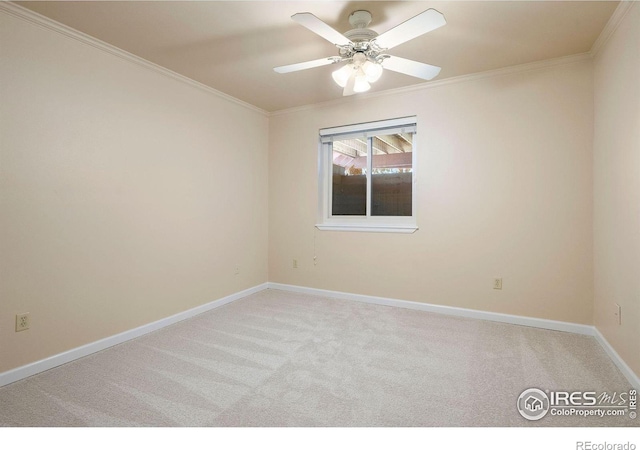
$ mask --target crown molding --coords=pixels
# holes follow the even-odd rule
[[[58,33],[66,37],[90,46],[147,69],[184,83],[217,97],[238,105],[267,117],[268,112],[256,106],[238,99],[185,76],[142,58],[56,21],[16,4],[5,1],[0,1],[0,11],[25,21]]]
[[[594,58],[613,34],[629,11],[638,0],[621,0],[619,4],[593,45],[588,52],[513,66],[433,81],[400,88],[364,94],[347,98],[342,98],[324,102],[279,110],[268,113],[268,117],[297,113],[319,108],[325,108],[374,98],[413,92],[434,88],[450,84],[472,81],[484,78],[500,76],[544,69],[577,62]]]
[[[637,0],[622,0],[619,4],[593,45],[589,53],[594,57],[598,54],[614,33],[621,23],[628,12],[636,1]]]
[[[234,97],[114,46],[11,2],[0,0],[0,11],[58,33],[123,59],[199,89],[207,93],[236,104],[267,117],[291,114],[320,108],[324,108],[376,98],[420,91],[452,84],[473,81],[485,78],[500,76],[544,69],[591,59],[596,56],[618,27],[627,13],[633,6],[636,0],[621,0],[605,27],[588,52],[513,66],[422,83],[404,87],[366,94],[284,109],[270,112]]]
[[[399,88],[364,94],[307,105],[280,110],[268,113],[269,117],[301,112],[313,109],[324,108],[365,100],[381,97],[392,96],[440,87],[451,84],[455,84],[479,80],[481,79],[540,70],[583,61],[593,58],[590,52],[587,52],[578,54],[528,63],[492,70],[437,80]]]

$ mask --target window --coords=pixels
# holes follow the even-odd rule
[[[416,117],[404,118],[330,128],[320,130],[319,170],[319,229],[326,230],[376,231],[387,232],[414,232],[417,228],[415,214],[415,199],[414,192],[416,161],[415,143],[416,139]]]

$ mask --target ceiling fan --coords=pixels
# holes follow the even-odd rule
[[[429,9],[379,35],[373,30],[367,28],[372,18],[371,13],[363,10],[354,11],[349,17],[349,22],[354,28],[342,34],[312,14],[307,12],[294,14],[291,19],[334,44],[339,50],[339,56],[335,56],[273,68],[277,73],[286,73],[339,63],[346,63],[343,67],[333,72],[332,76],[334,80],[343,90],[344,96],[369,90],[372,82],[378,81],[384,69],[386,69],[426,80],[431,80],[440,73],[440,67],[394,56],[384,53],[388,50],[446,24],[444,16],[434,9]]]

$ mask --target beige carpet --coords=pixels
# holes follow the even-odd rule
[[[527,388],[576,391],[625,392],[631,387],[593,338],[586,336],[319,297],[274,290],[266,290],[196,317],[21,381],[0,388],[0,426],[170,426],[429,426],[639,426],[640,422],[627,417],[589,418],[547,416],[536,422],[525,420],[516,409],[517,397]]]

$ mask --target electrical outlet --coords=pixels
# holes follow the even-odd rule
[[[502,278],[494,278],[493,287],[493,289],[496,289],[501,290],[502,288]]]
[[[15,331],[17,332],[26,330],[30,328],[30,320],[29,313],[22,313],[24,314],[20,314],[16,315],[16,324]]]
[[[238,265],[236,265],[235,268],[234,274],[237,275],[240,273],[240,269]]]
[[[297,269],[298,267],[298,263],[297,259],[293,259],[293,261],[292,265],[294,269]]]
[[[614,314],[617,318],[617,324],[620,325],[621,325],[621,309],[620,305],[616,304],[615,305]]]

